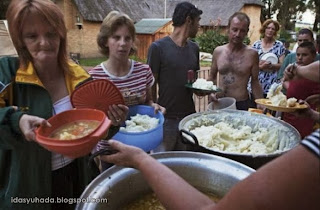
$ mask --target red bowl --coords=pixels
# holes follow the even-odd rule
[[[48,119],[48,121],[53,127],[41,126],[36,130],[36,141],[45,148],[50,151],[64,155],[73,158],[84,156],[90,153],[99,140],[103,138],[107,135],[108,130],[111,125],[111,121],[106,117],[105,113],[99,110],[91,109],[76,109],[63,112]],[[69,140],[62,140],[54,139],[49,137],[55,130],[64,125],[71,122],[77,121],[79,120],[95,120],[100,122],[99,126],[93,131],[87,135],[83,137],[77,139]]]

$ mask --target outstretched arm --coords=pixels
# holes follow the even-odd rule
[[[291,151],[279,157],[261,168],[255,173],[251,175],[244,180],[240,182],[228,192],[222,200],[218,202],[216,209],[223,209],[233,210],[237,209],[267,209],[280,210],[285,209],[296,210],[308,208],[309,209],[318,209],[319,203],[318,197],[320,192],[319,165],[319,158],[317,157],[301,145],[300,145]]]
[[[285,70],[286,77],[290,78],[288,79],[292,78],[297,75],[298,76],[303,77],[310,80],[317,82],[320,82],[320,61],[316,61],[306,66],[299,66],[291,64]]]
[[[119,165],[133,167],[141,171],[142,174],[157,196],[162,204],[168,209],[205,209],[240,210],[244,209],[248,210],[255,209],[264,210],[268,209],[279,210],[285,209],[298,210],[308,208],[308,210],[318,209],[319,204],[320,184],[319,174],[320,166],[318,157],[303,146],[300,145],[259,169],[259,170],[237,184],[216,204],[203,194],[191,186],[180,177],[168,168],[151,157],[138,148],[125,145],[119,142],[114,141],[110,141],[110,145],[120,152],[106,157],[107,161]],[[319,148],[319,143],[314,142]]]
[[[164,165],[160,163],[140,149],[135,147],[128,146],[116,141],[109,141],[109,143],[113,148],[119,151],[118,153],[108,156],[106,156],[106,161],[119,165],[136,168],[136,169],[140,170],[143,176],[156,194],[160,201],[165,207],[167,209],[180,209],[189,210],[199,209],[206,205],[214,205],[213,201],[205,195],[199,191],[194,188],[175,173],[168,168]]]

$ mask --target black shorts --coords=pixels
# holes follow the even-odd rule
[[[256,108],[256,102],[255,104],[254,100],[249,99],[242,101],[238,101],[236,102],[236,106],[237,110],[246,110],[246,111],[250,108]]]

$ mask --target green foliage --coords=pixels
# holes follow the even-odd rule
[[[7,7],[9,6],[10,0],[1,0],[0,3],[0,20],[5,19],[6,19],[6,15]]]
[[[250,44],[250,40],[248,36],[246,36],[243,42],[244,44],[249,45]]]
[[[309,0],[307,3],[307,8],[309,9],[316,14],[315,20],[313,26],[313,31],[318,31],[320,28],[320,1],[318,0]]]
[[[220,46],[225,44],[229,41],[228,40],[227,36],[223,35],[219,29],[211,29],[201,34],[196,37],[196,41],[199,45],[201,53],[202,52],[212,53],[214,49],[218,46]]]
[[[211,29],[201,34],[196,37],[196,41],[199,45],[200,51],[203,52],[212,53],[215,48],[217,47],[225,44],[228,43],[228,38],[226,35],[222,34],[220,30],[218,29]],[[250,40],[249,37],[246,36],[244,40],[244,44],[248,45],[250,44]]]
[[[266,19],[270,19],[273,15],[273,18],[276,14],[276,18],[279,23],[280,23],[281,27],[282,28],[288,30],[293,30],[294,28],[294,24],[295,20],[300,18],[300,16],[296,16],[300,13],[298,12],[302,13],[306,11],[307,7],[307,0],[261,0],[265,5],[265,6],[262,10],[262,17],[261,19],[263,23]],[[309,0],[313,2],[319,2],[319,0]]]
[[[142,63],[146,63],[147,61],[147,59],[141,59],[137,56],[136,55],[132,55],[131,54],[130,59],[136,60],[134,61],[138,61]]]
[[[106,60],[106,58],[104,57],[100,57],[102,58],[81,58],[80,61],[79,60],[81,66],[95,66],[102,63],[102,62]]]
[[[296,41],[294,40],[293,40],[290,34],[287,30],[281,29],[279,32],[279,39],[283,39],[290,43]]]
[[[91,66],[93,67],[107,60],[107,58],[105,57],[100,57],[98,58],[81,58],[79,62],[81,66]],[[133,55],[129,57],[131,58],[130,59],[144,63],[146,63],[146,60],[139,59],[137,56]]]
[[[211,60],[210,62],[208,61],[200,61],[200,66],[203,67],[211,67]]]
[[[81,58],[80,61],[80,65],[82,66],[93,67],[97,65],[102,63],[104,61],[108,59],[104,57],[99,57],[101,58]],[[209,67],[211,66],[211,62],[205,61],[200,61],[200,66]],[[142,63],[146,63],[146,60],[142,60],[135,56],[130,56],[130,60],[131,59],[142,62]]]

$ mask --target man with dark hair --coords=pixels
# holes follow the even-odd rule
[[[164,141],[156,151],[181,150],[185,150],[186,149],[184,144],[180,143],[179,138],[178,125],[181,119],[190,114],[195,113],[195,108],[191,91],[185,88],[185,84],[187,83],[187,74],[188,70],[192,70],[195,72],[200,69],[199,62],[199,45],[188,39],[196,36],[199,27],[200,15],[203,13],[196,6],[188,2],[182,2],[176,5],[172,19],[173,23],[174,29],[172,34],[157,41],[153,42],[149,48],[148,55],[148,62],[153,72],[156,82],[154,86],[153,95],[154,99],[157,99],[156,88],[157,84],[159,88],[159,96],[157,101],[159,105],[165,107],[167,112],[165,117],[164,130]]]
[[[216,100],[221,97],[232,97],[236,99],[236,103],[237,109],[244,110],[248,110],[248,108],[256,106],[254,102],[250,97],[247,89],[247,85],[250,77],[251,77],[251,85],[254,97],[257,99],[263,97],[261,85],[258,79],[259,65],[258,67],[259,62],[258,53],[250,47],[246,46],[243,42],[249,30],[250,20],[246,13],[238,12],[229,17],[228,28],[228,33],[229,43],[222,46],[217,47],[213,52],[212,64],[210,74],[211,80],[220,87],[223,91],[216,94],[211,94],[213,100]],[[219,78],[217,77],[219,72]]]
[[[296,62],[296,52],[291,52],[293,53],[288,54],[285,58],[277,74],[277,80],[279,81],[283,78],[284,74],[284,71],[288,65]],[[311,42],[315,44],[314,40],[313,33],[312,31],[306,28],[302,28],[298,33],[297,43],[298,47],[301,43],[306,42]],[[320,60],[320,55],[318,54],[317,53],[315,60]]]

